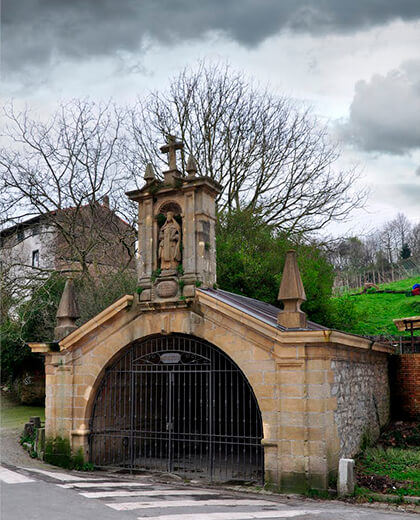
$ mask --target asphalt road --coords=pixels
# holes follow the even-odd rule
[[[95,472],[91,474],[45,469],[16,467],[9,464],[0,465],[1,500],[0,515],[2,520],[91,520],[140,519],[149,518],[155,520],[222,520],[281,519],[285,518],[329,520],[393,520],[414,519],[413,514],[377,508],[358,506],[337,501],[318,501],[301,498],[239,492],[188,485],[181,482],[165,483],[154,480],[149,475],[129,476]]]

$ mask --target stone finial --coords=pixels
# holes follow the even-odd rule
[[[306,314],[299,309],[302,302],[306,301],[306,297],[296,258],[296,253],[293,249],[286,252],[286,259],[278,296],[278,300],[283,301],[284,305],[284,309],[278,313],[277,323],[280,325],[287,328],[306,328]]]
[[[193,155],[191,154],[190,154],[187,162],[186,169],[186,170],[188,174],[188,178],[194,178],[197,172],[197,164],[195,159]]]
[[[153,166],[150,162],[146,166],[144,177],[144,179],[146,182],[150,182],[156,179],[155,174]]]
[[[73,283],[73,279],[67,279],[56,315],[57,321],[57,325],[54,330],[54,339],[58,341],[65,337],[73,331],[78,328],[75,323],[80,314],[77,302]]]

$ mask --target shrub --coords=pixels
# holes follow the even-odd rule
[[[44,461],[57,466],[67,469],[73,469],[85,471],[92,471],[94,468],[93,463],[85,462],[82,448],[80,447],[74,455],[72,455],[69,440],[61,437],[57,437],[54,439],[48,439],[46,442],[44,456]]]
[[[360,317],[361,312],[358,310],[355,300],[348,296],[343,296],[339,298],[331,298],[329,302],[326,322],[322,324],[341,330],[350,330],[354,328]]]

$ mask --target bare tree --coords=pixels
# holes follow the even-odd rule
[[[420,222],[415,225],[412,228],[410,236],[410,243],[413,255],[414,256],[416,256],[420,258]]]
[[[28,111],[17,112],[11,104],[5,107],[4,114],[7,125],[3,139],[5,144],[0,151],[0,207],[2,228],[18,229],[22,222],[39,217],[44,237],[50,235],[54,237],[53,252],[55,256],[54,266],[47,265],[29,266],[33,277],[42,276],[61,265],[63,269],[76,270],[88,275],[94,266],[121,266],[122,257],[129,263],[133,255],[135,237],[131,226],[121,220],[116,212],[109,209],[109,199],[117,208],[117,201],[126,200],[122,195],[127,184],[127,174],[119,156],[124,138],[122,132],[123,112],[111,104],[98,105],[88,101],[75,100],[61,106],[47,123],[31,117]],[[2,250],[14,247],[15,243],[12,239],[2,244]],[[15,259],[21,267],[20,272],[23,278],[28,277],[21,260]],[[135,214],[128,211],[123,215],[131,223]]]
[[[2,297],[7,295],[8,307],[13,308],[32,294],[33,289],[40,285],[53,271],[72,272],[83,278],[89,278],[134,267],[135,239],[134,223],[136,216],[135,209],[130,207],[124,193],[129,179],[120,158],[122,143],[125,138],[122,132],[124,113],[112,104],[99,105],[86,101],[75,100],[61,106],[47,123],[32,117],[28,111],[17,112],[11,104],[6,106],[4,112],[6,127],[3,137],[4,146],[0,150],[0,183],[1,245],[0,252]],[[39,248],[40,262],[34,262],[29,249],[36,242]],[[123,209],[124,213],[119,213],[111,207]],[[19,232],[25,237],[19,239]]]
[[[391,221],[385,224],[379,231],[380,235],[380,243],[382,248],[386,254],[388,262],[391,264],[397,259],[395,248],[396,236],[396,231],[395,227]]]
[[[343,171],[335,168],[339,153],[337,146],[329,141],[326,127],[321,125],[307,110],[300,110],[290,99],[277,97],[252,85],[242,74],[231,72],[228,67],[218,65],[209,67],[202,63],[196,71],[185,70],[171,82],[168,92],[153,92],[145,102],[139,101],[135,109],[131,111],[131,123],[136,148],[128,155],[134,161],[128,166],[137,178],[137,168],[151,161],[160,170],[158,149],[163,134],[175,134],[184,141],[186,154],[183,158],[183,167],[190,152],[196,157],[200,174],[210,176],[224,187],[218,202],[220,211],[230,211],[238,208],[259,212],[267,222],[289,234],[300,234],[322,229],[329,221],[345,219],[354,208],[362,206],[365,200],[365,193],[352,191],[357,177],[355,170]]]
[[[410,238],[411,228],[411,224],[407,217],[402,213],[398,213],[396,218],[391,221],[391,224],[394,228],[395,239],[396,243],[395,244],[395,249],[400,252],[406,243],[407,244]]]

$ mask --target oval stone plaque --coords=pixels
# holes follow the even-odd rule
[[[181,359],[181,355],[178,353],[172,353],[168,352],[170,353],[164,353],[160,355],[160,359],[162,363],[167,364],[177,364],[179,363]]]
[[[169,280],[167,281],[163,281],[158,284],[157,289],[157,295],[162,298],[167,298],[172,297],[176,295],[178,290],[178,284],[174,281]]]

